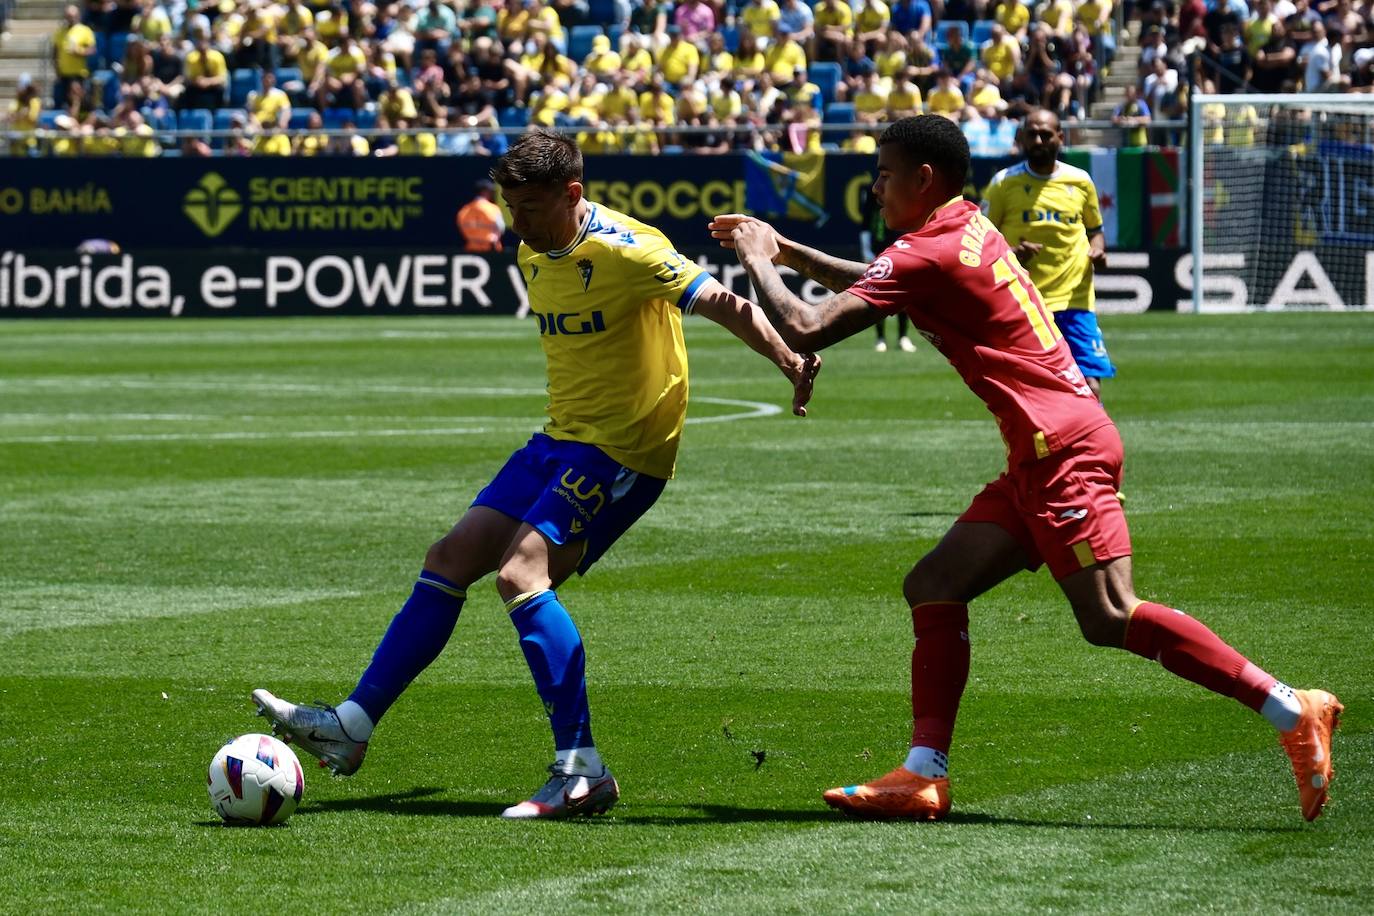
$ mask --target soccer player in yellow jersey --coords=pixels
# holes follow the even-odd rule
[[[1101,380],[1115,375],[1095,313],[1093,270],[1107,264],[1098,193],[1087,172],[1057,160],[1064,139],[1059,119],[1052,111],[1040,110],[1028,115],[1021,129],[1020,142],[1028,160],[996,173],[982,203],[985,214],[1006,238],[1055,319],[1093,393],[1101,400]]]
[[[510,210],[513,231],[522,239],[517,258],[546,360],[549,423],[509,460],[449,533],[431,547],[412,595],[392,622],[352,695],[337,708],[290,704],[258,689],[252,699],[273,726],[342,775],[360,766],[374,725],[413,679],[435,659],[453,632],[467,589],[492,571],[554,731],[556,757],[546,784],[531,798],[504,810],[507,818],[554,818],[600,813],[615,804],[620,792],[591,739],[582,638],[554,590],[575,572],[584,573],[656,500],[673,472],[688,402],[688,364],[682,328],[683,315],[695,312],[719,323],[779,367],[793,385],[793,411],[802,416],[820,360],[788,349],[757,306],[734,295],[677,251],[658,230],[583,198],[582,154],[570,139],[553,133],[535,132],[521,136],[492,172]]]

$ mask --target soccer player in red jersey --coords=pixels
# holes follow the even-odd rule
[[[739,215],[717,216],[711,235],[735,250],[753,282],[760,304],[791,348],[813,352],[870,327],[884,316],[904,312],[993,413],[1007,445],[1008,468],[978,494],[941,540],[907,575],[902,586],[917,637],[912,656],[913,732],[909,754],[901,766],[869,783],[829,789],[823,796],[831,806],[862,816],[938,820],[950,811],[948,757],[957,711],[969,671],[968,603],[1019,571],[1049,565],[1090,644],[1127,649],[1174,673],[1253,708],[1276,727],[1297,779],[1303,816],[1312,821],[1322,812],[1332,774],[1329,743],[1343,706],[1323,690],[1295,691],[1249,661],[1199,621],[1177,610],[1137,598],[1133,587],[1130,537],[1119,499],[1123,453],[1119,433],[1084,380],[1043,301],[1000,233],[961,192],[970,163],[967,142],[957,126],[940,116],[919,116],[892,123],[880,139],[875,189],[895,241],[869,265],[842,260],[796,244],[763,222]],[[793,268],[837,293],[810,306],[786,290],[777,264]]]

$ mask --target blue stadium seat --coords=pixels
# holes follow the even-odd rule
[[[279,88],[292,81],[303,81],[303,75],[301,71],[298,67],[279,67],[275,71],[277,85]]]
[[[994,20],[980,20],[974,23],[970,39],[971,43],[976,47],[981,47],[982,44],[990,38],[993,26],[996,24]]]
[[[146,123],[156,131],[173,131],[177,129],[177,123],[175,115],[170,109],[157,109],[146,107],[140,110]]]
[[[117,107],[120,93],[120,83],[118,75],[112,70],[102,69],[92,72],[91,79],[92,101],[102,110],[110,111]]]
[[[133,34],[129,32],[119,32],[108,35],[107,56],[107,66],[112,68],[117,64],[122,64],[129,41],[133,38]]]
[[[843,78],[843,71],[839,63],[831,61],[821,61],[810,64],[808,71],[810,81],[820,89],[823,101],[828,104],[834,101],[836,88]]]
[[[323,113],[323,126],[327,129],[337,129],[342,127],[345,121],[356,119],[354,109],[337,107],[326,109]]]
[[[240,109],[218,109],[213,112],[213,119],[212,121],[213,129],[217,131],[225,131],[230,129],[232,125],[232,121],[235,116],[243,117],[246,121],[247,116],[246,112]]]
[[[528,108],[509,107],[501,109],[498,113],[498,122],[502,127],[511,128],[522,128],[527,126],[529,122],[529,112]]]
[[[47,130],[51,130],[55,128],[57,119],[62,116],[66,112],[56,109],[41,111],[39,117],[37,124],[38,128]]]
[[[831,102],[824,107],[823,122],[830,124],[848,124],[855,122],[855,107],[853,103],[847,102]]]
[[[184,131],[194,131],[203,132],[211,129],[213,122],[213,116],[211,111],[206,109],[188,109],[180,112],[178,116],[178,128]]]
[[[288,121],[288,130],[302,130],[306,128],[312,109],[293,108]]]
[[[361,109],[356,112],[355,121],[357,128],[364,130],[376,128],[378,116],[376,110]]]
[[[250,93],[261,89],[261,78],[258,70],[254,68],[240,68],[233,71],[230,78],[229,91],[229,106],[239,108],[244,106]]]
[[[592,50],[592,42],[595,37],[604,34],[600,25],[575,25],[571,27],[568,45],[567,55],[573,62],[580,64]]]

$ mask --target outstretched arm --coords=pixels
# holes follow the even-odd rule
[[[794,349],[813,352],[840,341],[874,325],[883,316],[880,311],[850,292],[840,292],[813,306],[791,293],[778,273],[775,263],[780,252],[774,231],[766,223],[750,219],[739,223],[732,229],[731,242],[753,283],[760,307],[786,343]],[[854,280],[863,275],[862,267]]]
[[[778,251],[775,263],[792,269],[836,293],[846,290],[863,275],[867,267],[865,263],[838,258],[799,244],[781,236],[769,223],[741,214],[725,214],[716,216],[709,225],[712,237],[727,249],[734,249],[733,230],[745,222],[754,223],[771,233]]]
[[[714,279],[707,279],[697,295],[692,306],[692,311],[720,324],[753,349],[774,363],[794,386],[792,412],[798,416],[806,416],[806,405],[811,398],[814,380],[821,367],[821,358],[812,353],[797,353],[787,346],[760,309],[748,300],[735,295]]]

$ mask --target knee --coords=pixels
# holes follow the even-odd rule
[[[1127,622],[1130,614],[1113,606],[1095,606],[1091,608],[1075,608],[1075,614],[1082,634],[1086,641],[1092,645],[1102,647],[1119,648],[1123,646]]]
[[[496,588],[503,601],[509,601],[521,595],[546,589],[551,587],[551,583],[547,576],[539,575],[520,563],[508,561],[496,571]]]
[[[928,563],[922,561],[909,571],[903,581],[903,595],[909,607],[932,601],[954,601],[963,600],[963,596],[956,594],[946,578],[935,574]]]

